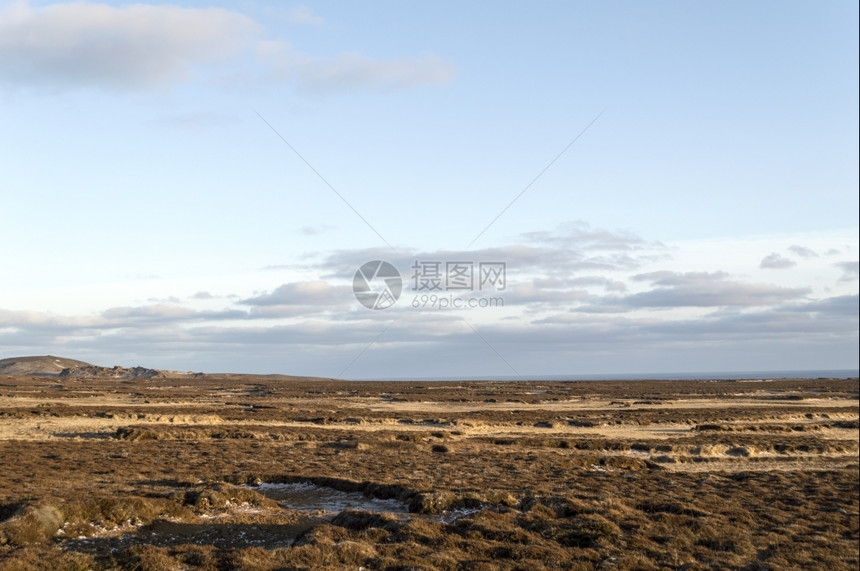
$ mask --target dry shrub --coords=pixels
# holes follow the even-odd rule
[[[364,530],[371,527],[391,529],[397,521],[393,516],[381,513],[356,510],[343,510],[332,520],[331,524],[343,527],[352,530]]]
[[[708,516],[708,513],[690,505],[684,504],[678,501],[668,500],[647,500],[636,505],[636,508],[649,514],[668,514],[685,515],[693,517],[701,517]]]
[[[294,546],[330,546],[342,541],[350,538],[350,533],[346,528],[327,524],[321,524],[311,528],[294,542]]]
[[[528,512],[535,509],[539,506],[543,506],[554,512],[556,517],[562,518],[573,517],[582,514],[595,513],[601,509],[595,502],[587,502],[574,497],[551,496],[549,497],[526,497],[520,502],[519,509],[524,512]]]
[[[468,494],[464,499],[467,507],[478,507],[478,505],[472,506],[469,505],[469,500],[473,498],[480,503],[491,504],[491,505],[512,507],[518,504],[517,498],[510,492],[506,490],[494,489],[489,489],[472,495]]]
[[[525,530],[519,526],[514,513],[500,513],[489,510],[483,510],[475,514],[458,519],[453,526],[463,537],[478,536],[486,540],[502,542],[507,545],[518,543],[527,543],[536,539],[532,532]]]
[[[127,559],[123,562],[126,569],[130,569],[134,571],[178,571],[183,568],[180,562],[170,556],[167,548],[152,546],[154,545],[138,545],[130,548],[127,554]]]
[[[585,514],[576,517],[559,529],[555,538],[561,545],[580,548],[601,547],[608,547],[624,534],[621,529],[614,523],[598,514]]]
[[[352,439],[350,440],[343,440],[329,443],[324,446],[337,450],[366,450],[370,448],[368,444],[362,443],[357,440]]]
[[[411,513],[426,514],[437,514],[452,509],[459,498],[450,492],[440,491],[442,492],[427,492],[415,494],[410,500],[408,508]]]
[[[437,522],[418,518],[407,521],[404,525],[400,526],[392,538],[396,541],[403,543],[408,542],[414,542],[422,544],[436,544],[440,542],[446,532],[444,524]]]
[[[57,547],[42,544],[17,548],[7,554],[0,548],[0,568],[4,571],[90,571],[99,567],[91,554],[68,552]]]
[[[622,570],[651,571],[661,569],[661,567],[654,563],[647,555],[640,553],[625,553],[614,562],[615,569]],[[685,571],[691,568],[684,566]]]
[[[217,571],[219,567],[218,551],[213,545],[195,545],[189,544],[180,546],[174,549],[176,558],[182,563],[184,567],[191,566],[197,571]]]
[[[236,569],[243,569],[259,571],[268,571],[276,569],[283,569],[283,559],[279,550],[275,551],[268,550],[256,547],[250,547],[232,552],[223,563],[221,568]]]
[[[0,525],[6,520],[18,513],[20,509],[24,507],[24,503],[16,503],[0,504]]]
[[[175,502],[164,498],[116,497],[89,500],[78,504],[74,503],[69,505],[69,520],[74,515],[78,520],[85,519],[94,523],[105,526],[121,525],[130,521],[149,523],[158,517],[170,517],[177,518],[190,516],[190,512]]]
[[[347,536],[338,541],[325,544],[307,544],[283,550],[278,550],[273,558],[271,554],[267,565],[261,554],[256,554],[253,564],[245,558],[244,565],[238,565],[233,568],[252,569],[279,569],[336,570],[366,568],[379,568],[372,563],[378,558],[377,549],[372,545],[357,541]],[[272,565],[276,560],[278,565]]]

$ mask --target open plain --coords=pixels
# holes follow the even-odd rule
[[[459,382],[365,382],[235,375],[182,375],[127,379],[69,378],[0,375],[0,569],[666,569],[858,569],[858,379],[754,379],[727,381]]]

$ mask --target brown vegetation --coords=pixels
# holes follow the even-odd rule
[[[595,569],[856,569],[858,565],[858,380],[569,382],[369,383],[222,376],[195,378],[103,379],[0,376],[0,569]],[[366,498],[368,505],[334,510],[277,499],[270,491],[279,485],[307,486],[309,498],[319,490]]]

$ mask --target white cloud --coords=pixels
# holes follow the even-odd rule
[[[458,71],[452,63],[432,54],[416,57],[404,57],[381,60],[350,52],[328,57],[312,56],[295,51],[287,43],[276,41],[261,44],[259,53],[271,62],[275,78],[291,80],[300,88],[308,91],[323,92],[374,88],[401,89],[430,85],[447,85],[453,81]]]
[[[90,86],[126,89],[149,88],[187,79],[195,66],[221,60],[246,47],[261,31],[260,26],[250,18],[234,12],[215,8],[187,8],[138,4],[118,8],[102,4],[83,2],[32,7],[26,2],[17,2],[0,11],[0,80],[17,85]]]
[[[324,23],[324,19],[318,16],[314,15],[311,9],[304,5],[297,5],[288,11],[286,15],[287,20],[295,24],[316,25],[320,25]]]
[[[186,8],[175,6],[136,4],[120,7],[90,2],[61,3],[38,7],[19,0],[0,9],[0,83],[13,87],[33,87],[51,90],[85,87],[126,90],[150,89],[186,81],[204,66],[218,64],[224,77],[237,76],[291,81],[302,89],[322,91],[376,88],[396,89],[427,85],[443,85],[451,82],[457,72],[452,64],[433,55],[376,59],[356,53],[344,53],[330,57],[319,57],[295,51],[281,38],[266,38],[266,30],[255,20],[238,12],[216,8]],[[251,56],[262,70],[238,73],[227,68],[231,59],[242,54]],[[288,12],[287,20],[305,24],[318,24],[323,21],[303,5]],[[196,125],[210,117],[178,117],[173,122]]]

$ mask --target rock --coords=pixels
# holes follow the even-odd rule
[[[0,523],[0,544],[24,545],[48,541],[53,537],[64,523],[64,517],[58,508],[52,505],[44,505],[40,506],[28,506],[10,519]]]
[[[59,374],[59,378],[98,378],[121,379],[145,379],[157,377],[161,375],[161,371],[137,366],[136,367],[128,368],[117,366],[110,368],[92,365],[86,365],[67,368],[63,369]]]

